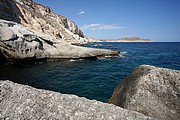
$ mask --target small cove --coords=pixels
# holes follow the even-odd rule
[[[180,70],[180,43],[171,42],[167,43],[161,43],[153,42],[151,43],[94,43],[90,45],[86,45],[89,47],[102,48],[117,50],[121,51],[125,54],[123,56],[114,58],[109,58],[94,60],[71,60],[56,62],[46,62],[26,63],[22,63],[8,64],[0,65],[0,79],[5,80],[7,79],[15,82],[32,86],[38,88],[60,92],[66,94],[73,94],[90,99],[98,100],[106,103],[111,96],[114,89],[121,80],[125,77],[136,67],[143,64],[147,64],[155,66],[168,68],[173,69]]]

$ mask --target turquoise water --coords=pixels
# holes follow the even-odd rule
[[[180,70],[180,43],[95,43],[88,46],[91,46],[89,47],[104,48],[118,50],[122,51],[124,54],[122,57],[112,58],[93,60],[81,60],[75,61],[71,60],[58,62],[48,62],[26,63],[22,63],[8,64],[0,65],[0,79],[8,79],[15,82],[32,86],[38,88],[55,91],[68,94],[73,94],[91,99],[99,100],[100,101],[107,102],[111,96],[114,89],[121,80],[125,77],[136,67],[143,64],[147,64],[162,67]]]

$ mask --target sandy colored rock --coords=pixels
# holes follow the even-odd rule
[[[145,115],[153,117],[164,120],[179,120],[180,118],[180,71],[163,68],[156,67],[147,65],[142,65],[142,66],[135,68],[132,73],[127,76],[115,89],[111,98],[108,102],[116,105],[130,110],[134,110],[144,114]]]

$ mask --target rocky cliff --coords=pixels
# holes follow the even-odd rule
[[[49,7],[41,5],[30,0],[1,0],[0,3],[0,62],[4,61],[25,60],[35,60],[39,59],[50,60],[69,59],[74,58],[72,59],[85,58],[95,58],[105,56],[110,56],[119,55],[119,52],[115,51],[99,49],[88,48],[75,46],[70,44],[84,44],[88,43],[90,39],[88,39],[76,25],[65,17],[54,13]]]
[[[59,15],[53,12],[49,7],[45,6],[42,5],[32,1],[33,0],[1,0],[0,3],[0,19],[11,21],[13,21],[21,24],[27,28],[28,29],[38,31],[49,35],[54,36],[54,38],[62,39],[64,41],[74,44],[84,44],[89,42],[88,39],[83,33],[77,26],[76,24],[69,20],[65,17],[61,15]]]
[[[127,76],[115,89],[113,94],[109,102],[121,107],[131,110],[134,110],[144,114],[145,115],[153,117],[164,120],[179,120],[180,118],[180,71],[162,68],[151,66],[146,65],[142,65],[142,66],[135,68],[132,73]]]
[[[83,47],[71,45],[64,42],[49,35],[39,32],[31,30],[28,29],[21,25],[17,23],[4,20],[0,20],[0,61],[3,60],[9,60],[7,61],[13,60],[17,60],[34,59],[34,60],[39,59],[52,60],[65,59],[92,58],[100,57],[113,56],[118,56],[119,52],[118,51],[114,51],[102,49],[98,49]]]
[[[35,120],[46,120],[44,119],[53,120],[93,120],[121,120],[119,119],[126,120],[152,120],[152,118],[143,115],[143,114],[133,111],[128,110],[112,105],[105,103],[100,102],[93,100],[89,100],[85,98],[81,98],[74,95],[68,95],[49,91],[38,89],[23,85],[13,83],[9,81],[0,81],[0,119],[5,119],[16,120],[14,119],[24,120],[28,119]]]

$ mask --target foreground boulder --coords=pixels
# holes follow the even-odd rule
[[[143,115],[143,114],[133,111],[128,110],[109,104],[100,102],[93,100],[89,100],[85,98],[81,98],[74,95],[69,95],[38,89],[33,88],[28,86],[17,84],[14,83],[9,81],[0,81],[0,119],[29,119],[33,120],[46,119],[66,119],[70,120],[79,119],[77,120],[100,119],[111,120],[115,119],[138,120],[151,120],[152,118]]]
[[[37,59],[57,60],[60,59],[69,59],[88,58],[92,58],[110,56],[115,56],[119,55],[119,51],[114,51],[102,49],[89,48],[85,47],[76,46],[69,44],[65,42],[61,39],[57,39],[49,35],[42,33],[36,31],[30,30],[19,24],[11,21],[1,20],[0,18],[0,60],[1,62],[1,58],[8,60],[12,60]]]
[[[134,110],[144,114],[145,115],[153,117],[164,120],[179,120],[180,118],[180,71],[162,68],[147,65],[143,65],[133,70],[133,72],[126,77],[116,88],[111,98],[110,97],[109,103],[112,103],[116,105],[130,110]]]

